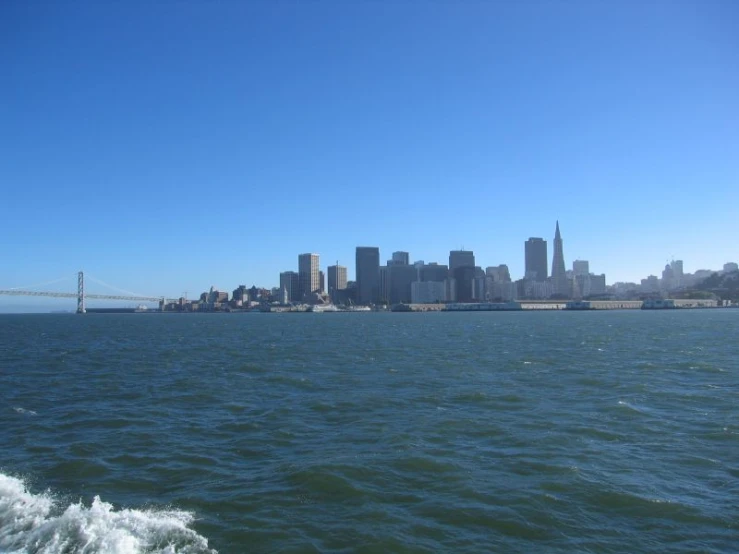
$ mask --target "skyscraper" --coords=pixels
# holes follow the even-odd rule
[[[316,254],[306,253],[299,255],[299,292],[302,300],[305,295],[312,293],[320,288],[319,265],[319,256]]]
[[[449,260],[449,271],[452,272],[459,267],[475,267],[475,257],[473,251],[459,250],[457,251],[450,251]]]
[[[548,274],[547,267],[548,263],[547,248],[547,242],[541,238],[531,237],[525,243],[525,274],[528,275],[535,272],[536,276],[536,281],[543,282],[548,278]]]
[[[288,271],[280,273],[280,289],[284,289],[287,291],[288,301],[300,301],[301,299],[300,295],[299,274],[293,271]]]
[[[393,252],[391,262],[392,260],[392,265],[408,265],[410,264],[409,259],[409,253],[402,251]],[[388,265],[391,265],[389,262]]]
[[[590,271],[589,270],[589,262],[586,260],[575,260],[573,263],[573,274],[577,276],[578,275],[589,275]]]
[[[328,293],[333,296],[335,290],[340,290],[347,289],[347,267],[337,265],[328,266]]]
[[[449,258],[449,274],[452,279],[451,285],[453,288],[450,295],[459,302],[472,302],[473,298],[473,282],[475,275],[475,257],[473,251],[460,250],[455,251],[450,251]]]
[[[557,220],[554,242],[554,249],[552,267],[552,278],[554,294],[570,297],[570,290],[568,286],[568,280],[566,274],[563,252],[563,243],[560,232],[559,226]]]
[[[375,247],[356,247],[356,261],[357,303],[366,305],[376,303],[379,299],[379,283],[380,259],[379,248]]]

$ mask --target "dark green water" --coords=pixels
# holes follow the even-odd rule
[[[739,310],[584,313],[284,314],[161,314],[0,316],[0,552],[317,552],[593,552],[736,552],[739,541]]]

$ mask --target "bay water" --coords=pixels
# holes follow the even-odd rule
[[[251,552],[337,553],[508,552],[735,552],[739,550],[739,309],[665,311],[452,313],[193,314],[0,315],[0,552],[26,553]]]

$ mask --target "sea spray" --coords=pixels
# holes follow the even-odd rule
[[[188,554],[215,553],[208,546],[208,540],[188,527],[193,521],[193,515],[189,512],[174,510],[156,510],[116,509],[96,496],[89,507],[81,501],[61,508],[50,493],[33,494],[29,492],[23,480],[0,473],[0,552],[51,554],[91,554],[95,553],[118,554],[160,553],[174,554],[179,553]]]

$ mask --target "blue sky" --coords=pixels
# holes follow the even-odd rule
[[[281,270],[296,269],[299,252],[319,252],[322,268],[338,260],[354,274],[354,246],[379,245],[383,261],[395,250],[408,250],[414,260],[447,262],[449,249],[473,249],[481,266],[507,263],[515,279],[523,275],[523,242],[534,235],[552,239],[556,220],[560,219],[566,264],[584,258],[611,283],[659,272],[669,258],[684,259],[686,272],[738,260],[739,138],[739,5],[732,1],[566,2],[420,2],[0,2],[0,188],[3,196],[1,289],[69,277],[71,292],[78,269],[124,289],[147,294],[193,296],[213,285],[229,291],[240,284],[274,286]]]

